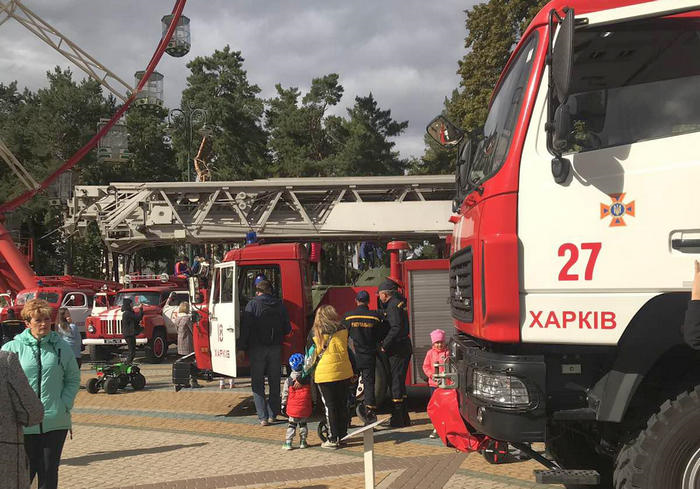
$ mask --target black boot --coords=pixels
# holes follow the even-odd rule
[[[393,409],[389,423],[391,427],[401,427],[405,426],[404,413],[403,402],[399,401],[394,401]]]
[[[404,402],[400,403],[402,404],[402,412],[403,426],[410,426],[411,424],[411,420],[409,415],[407,403],[405,399],[404,398]]]

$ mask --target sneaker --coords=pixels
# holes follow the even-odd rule
[[[273,424],[277,421],[276,418],[277,417],[269,417],[267,420],[268,424]]]
[[[190,383],[190,387],[193,388],[201,388],[202,386],[197,381],[193,381],[191,382]]]
[[[262,420],[260,420],[260,425],[263,426],[269,426],[270,424],[268,420],[264,419]]]
[[[433,429],[433,430],[429,436],[429,438],[434,439],[438,438],[438,435],[436,429]]]
[[[302,449],[308,448],[308,445],[306,439],[301,439],[300,443],[299,448]]]
[[[321,445],[322,448],[337,449],[339,445],[337,444],[339,443],[329,440],[325,440]]]
[[[286,450],[292,450],[292,445],[290,441],[286,441],[283,445],[283,449]]]

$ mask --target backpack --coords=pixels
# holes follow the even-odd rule
[[[268,346],[281,344],[283,334],[283,330],[281,308],[281,302],[271,304],[267,302],[259,301],[260,308],[259,315],[256,319],[256,336],[260,344]]]

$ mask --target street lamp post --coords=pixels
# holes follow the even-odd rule
[[[183,104],[183,109],[177,108],[169,110],[168,120],[171,127],[177,120],[182,123],[186,133],[187,153],[187,181],[191,181],[190,167],[192,156],[192,141],[195,126],[201,124],[206,125],[207,113],[206,109],[195,108],[187,104]]]

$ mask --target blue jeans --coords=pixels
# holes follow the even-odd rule
[[[281,345],[272,345],[268,346],[259,346],[251,347],[249,352],[251,375],[251,386],[257,414],[259,419],[275,418],[281,412],[281,398],[280,391],[281,369]],[[269,388],[269,396],[267,400],[265,394],[265,377],[267,377]]]

